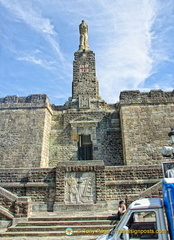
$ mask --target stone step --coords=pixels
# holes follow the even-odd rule
[[[63,131],[61,130],[55,129],[51,129],[50,134],[54,136],[56,134],[57,136],[57,133],[61,133]]]
[[[115,220],[116,217],[114,215],[112,216],[105,215],[101,216],[79,216],[73,217],[69,216],[61,217],[31,217],[27,220],[30,221],[79,221],[96,220]]]
[[[7,237],[37,237],[35,236],[40,237],[59,236],[66,236],[65,231],[61,231],[57,232],[53,231],[52,232],[48,231],[42,232],[36,232],[32,231],[34,232],[6,232],[0,233],[0,238]],[[110,232],[107,230],[103,230],[100,228],[101,229],[97,229],[94,231],[89,231],[87,230],[83,232],[74,232],[72,236],[68,236],[73,240],[74,239],[73,236],[78,236],[85,235],[89,236],[90,240],[92,238],[94,239],[94,235],[96,235],[96,237],[95,238],[101,235]],[[90,237],[91,235],[91,238]]]
[[[78,225],[83,225],[81,226],[86,225],[110,225],[112,220],[88,220],[90,221],[85,220],[83,221],[34,221],[24,222],[20,222],[16,225],[19,226],[55,226],[55,225],[59,226],[64,225],[64,226],[66,225],[68,226],[73,225],[71,226]]]
[[[8,232],[52,232],[50,231],[58,232],[65,231],[67,227],[67,225],[61,226],[18,226],[12,226],[8,228]],[[79,232],[85,231],[84,232],[88,230],[88,232],[93,230],[95,231],[99,231],[100,228],[101,232],[103,230],[108,230],[108,231],[113,227],[109,225],[87,225],[82,227],[81,225],[75,225],[77,226],[73,226],[73,230]]]

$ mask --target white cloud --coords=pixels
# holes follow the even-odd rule
[[[56,31],[54,30],[54,26],[51,22],[49,18],[42,16],[41,9],[37,8],[38,9],[34,9],[32,2],[28,1],[20,1],[14,0],[10,1],[0,0],[0,2],[16,19],[23,22],[35,31],[43,36],[49,43],[53,48],[57,54],[58,58],[62,61],[66,61],[65,60],[58,44],[57,40],[55,40],[55,36],[57,35]]]
[[[51,61],[47,61],[42,59],[35,56],[26,56],[22,57],[20,56],[15,58],[17,59],[15,60],[21,61],[25,61],[30,62],[34,64],[38,65],[45,69],[50,70],[52,70],[54,66],[55,62]]]
[[[32,28],[37,31],[41,33],[46,33],[52,35],[56,34],[55,30],[54,32],[54,27],[51,23],[49,19],[42,16],[40,11],[38,8],[36,13],[35,9],[34,11],[32,4],[31,5],[30,1],[20,1],[14,0],[8,1],[4,0],[0,0],[0,3],[6,8],[15,16],[16,20],[20,20],[23,21]]]
[[[51,45],[53,49],[57,54],[62,62],[63,64],[65,61],[65,59],[63,55],[57,42],[55,39],[48,35],[47,37],[46,35],[46,37]]]
[[[134,0],[130,1],[123,0],[121,1],[116,1],[114,5],[105,5],[104,1],[102,2],[105,9],[107,9],[105,18],[104,19],[106,25],[108,26],[105,33],[106,35],[105,40],[101,39],[100,47],[97,51],[98,67],[100,69],[98,72],[101,88],[101,95],[110,102],[114,102],[117,98],[120,90],[137,89],[139,84],[143,82],[146,78],[150,76],[153,70],[153,60],[151,54],[151,42],[152,34],[151,30],[154,22],[154,18],[156,14],[156,1],[141,0],[143,1]],[[107,14],[109,14],[107,19]]]
[[[157,66],[163,61],[169,61],[173,62],[173,49],[174,29],[174,24],[173,26],[174,18],[174,1],[170,0],[166,1],[158,0],[157,10],[156,19],[154,25],[153,46],[153,55],[156,66]]]

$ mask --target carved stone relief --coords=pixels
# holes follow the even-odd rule
[[[65,183],[65,203],[70,204],[87,204],[94,203],[96,198],[95,179],[95,173],[93,172],[68,172],[67,174],[66,172]]]
[[[80,110],[82,107],[82,109],[85,108],[89,108],[90,107],[89,104],[89,96],[87,95],[79,95],[79,106]]]

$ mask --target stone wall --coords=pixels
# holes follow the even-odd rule
[[[51,130],[50,143],[50,167],[56,166],[58,162],[65,161],[74,161],[78,160],[77,152],[78,150],[78,135],[83,133],[85,134],[89,134],[92,136],[93,148],[93,160],[103,160],[106,165],[123,165],[123,155],[121,133],[119,117],[118,110],[115,105],[107,109],[103,110],[96,110],[94,111],[90,110],[82,111],[71,110],[57,111],[53,111],[52,126]]]
[[[143,192],[149,194],[147,189],[153,189],[154,184],[158,183],[162,177],[162,172],[160,162],[164,160],[161,155],[162,146],[168,144],[168,139],[167,135],[173,125],[174,118],[173,114],[174,110],[174,92],[152,91],[149,93],[141,93],[138,91],[121,92],[119,105],[106,105],[102,108],[78,110],[74,109],[50,107],[49,101],[46,95],[33,95],[23,98],[15,96],[9,96],[5,98],[0,98],[0,158],[1,162],[0,175],[0,186],[21,197],[26,197],[30,196],[34,204],[38,203],[38,206],[47,205],[47,210],[53,210],[54,203],[65,205],[65,198],[67,190],[66,183],[66,179],[72,176],[75,180],[80,181],[86,178],[96,180],[93,184],[92,192],[96,191],[96,195],[88,202],[110,202],[122,199],[126,199],[128,194],[133,199],[143,196]],[[77,149],[78,136],[81,134],[90,134],[93,144],[93,160],[89,161],[78,161]],[[102,165],[95,163],[100,160],[104,161]],[[160,195],[160,190],[155,195]],[[2,205],[5,199],[1,199]],[[11,206],[14,212],[14,206]]]
[[[106,194],[107,198],[108,201],[113,200],[125,200],[128,194],[130,200],[132,195],[133,197],[136,193],[137,199],[141,193],[158,182],[163,178],[162,171],[162,166],[160,165],[147,165],[145,166],[141,165],[139,166],[125,166],[115,167],[117,166],[109,167],[105,167]],[[136,198],[132,198],[132,202],[134,199]]]
[[[22,217],[28,217],[31,215],[32,209],[31,198],[29,197],[19,197],[4,188],[0,187],[0,213],[2,218],[0,218],[0,220],[3,220],[5,215],[6,219],[7,218],[11,219],[15,217],[17,218]]]
[[[40,167],[48,167],[49,165],[49,152],[50,136],[51,126],[52,114],[52,110],[51,112],[49,111],[45,111],[45,115],[43,121],[44,121],[43,136],[42,145],[41,158]]]
[[[40,204],[40,206],[45,205],[48,211],[53,210],[54,204],[65,205],[66,186],[67,174],[74,176],[78,173],[80,177],[78,181],[80,184],[88,178],[89,182],[86,187],[88,188],[90,184],[90,180],[91,176],[95,175],[95,180],[93,188],[93,203],[108,202],[121,199],[125,200],[129,194],[129,201],[139,198],[145,190],[157,183],[162,179],[162,169],[161,165],[131,166],[104,166],[103,161],[74,161],[76,162],[71,161],[67,166],[67,162],[59,162],[56,168],[47,168],[25,169],[0,169],[0,186],[1,186],[20,197],[30,196],[34,205]],[[146,196],[150,195],[148,190]],[[156,198],[159,193],[156,193]]]
[[[26,167],[55,167],[57,162],[66,161],[74,161],[78,160],[78,134],[88,134],[92,135],[93,149],[93,160],[103,160],[106,166],[123,165],[143,165],[156,164],[164,160],[161,155],[161,150],[163,145],[168,145],[168,139],[167,135],[171,126],[173,128],[174,92],[152,91],[148,93],[141,93],[138,91],[126,91],[121,93],[119,105],[109,105],[105,104],[103,108],[76,110],[78,109],[58,109],[50,107],[49,101],[46,95],[31,95],[27,97],[8,96],[4,98],[0,98],[0,150],[1,168],[9,168],[13,166],[17,168]]]
[[[41,202],[49,207],[49,203],[55,201],[55,180],[56,174],[55,169],[49,168],[37,168],[33,169],[0,169],[0,186],[1,186],[20,197],[25,196],[29,197],[30,196],[32,200],[32,202]]]
[[[14,167],[18,168],[25,167],[48,167],[49,145],[49,137],[51,118],[52,112],[50,108],[49,101],[46,95],[31,95],[27,97],[9,96],[4,98],[0,98],[0,152],[1,168],[9,168]]]
[[[158,164],[164,161],[161,153],[163,145],[168,145],[168,133],[173,126],[174,118],[174,92],[164,92],[160,90],[158,91],[151,91],[148,93],[141,93],[138,91],[125,91],[120,94],[120,113],[123,145],[124,161],[125,165],[141,165]]]
[[[125,201],[126,201],[126,205],[129,206],[133,201],[138,199],[139,198],[162,198],[162,182],[160,181],[158,182],[152,186],[148,188],[144,191],[139,194],[135,194],[127,195]]]

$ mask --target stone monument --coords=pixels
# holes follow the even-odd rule
[[[94,172],[72,172],[70,173],[66,173],[65,184],[65,201],[66,203],[75,204],[85,204],[94,203],[95,197],[95,176]]]
[[[70,209],[89,210],[100,210],[103,205],[126,198],[127,194],[132,199],[140,195],[144,197],[147,193],[146,189],[159,182],[162,176],[160,163],[164,161],[161,155],[161,146],[165,145],[167,141],[166,136],[174,121],[174,92],[152,91],[147,93],[136,91],[125,91],[120,94],[120,99],[118,103],[108,104],[100,97],[98,80],[96,75],[95,54],[89,47],[88,40],[88,26],[83,20],[79,27],[80,35],[80,46],[74,54],[73,69],[72,95],[65,104],[56,106],[51,104],[47,96],[43,94],[34,94],[26,97],[8,96],[0,99],[0,182],[2,188],[0,202],[6,209],[11,208],[8,201],[9,197],[13,208],[13,215],[21,211],[26,215],[26,207],[19,208],[16,204],[17,197],[31,197],[34,211],[47,210],[62,211]],[[7,195],[6,189],[13,194]],[[158,190],[156,186],[150,192]],[[29,200],[24,199],[27,206]]]
[[[88,26],[83,19],[82,22],[79,26],[80,37],[80,41],[79,50],[85,50],[83,49],[88,50],[90,49],[88,43]]]

